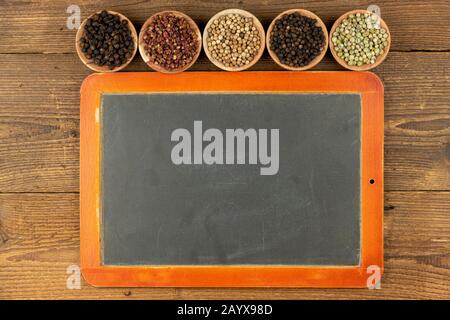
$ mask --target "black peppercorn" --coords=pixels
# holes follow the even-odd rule
[[[316,25],[318,20],[304,16],[296,12],[297,13],[286,14],[276,21],[270,35],[269,47],[276,55],[282,64],[295,68],[307,66],[310,62],[320,54],[324,48],[325,44],[325,36],[321,27]]]
[[[121,20],[118,15],[109,13],[104,10],[99,13],[95,14],[85,22],[84,33],[79,42],[80,47],[85,57],[93,63],[99,66],[108,66],[111,70],[124,64],[131,58],[131,54],[125,56],[125,51],[130,52],[134,52],[134,43],[132,40],[131,32],[127,20]]]

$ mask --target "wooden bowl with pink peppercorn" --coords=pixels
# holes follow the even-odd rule
[[[192,18],[181,12],[172,10],[159,12],[148,18],[142,27],[139,36],[139,51],[142,58],[149,67],[158,72],[172,74],[184,71],[191,67],[197,59],[201,51],[202,43],[201,33],[197,25]]]

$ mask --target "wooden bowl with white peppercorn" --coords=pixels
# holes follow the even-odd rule
[[[202,43],[202,38],[200,30],[194,20],[187,15],[181,12],[172,10],[165,11],[159,12],[153,15],[146,20],[141,29],[139,35],[139,51],[142,58],[147,65],[154,70],[162,73],[171,74],[182,72],[188,69],[195,63],[199,56],[201,51]],[[165,15],[170,15],[181,18],[185,19],[194,33],[195,35],[195,40],[197,43],[196,51],[191,61],[179,68],[173,69],[167,69],[162,66],[157,64],[150,61],[150,58],[145,48],[144,36],[148,29],[150,25],[157,16],[162,16]]]
[[[83,52],[81,47],[80,40],[85,34],[85,26],[88,20],[97,14],[101,14],[102,10],[94,13],[85,19],[80,26],[77,32],[75,41],[75,45],[77,53],[82,63],[90,69],[97,72],[115,72],[120,70],[126,67],[133,59],[137,51],[138,39],[137,33],[135,28],[131,21],[125,16],[120,13],[111,10],[107,10],[106,13],[114,15],[119,16],[121,22],[124,20],[128,22],[128,28],[129,28],[134,45],[134,48],[129,59],[123,64],[117,67],[111,68],[105,65],[101,66],[95,64],[92,59],[88,59]]]
[[[323,22],[317,15],[310,11],[302,9],[291,9],[285,11],[281,13],[273,19],[267,31],[266,39],[266,43],[269,54],[276,64],[288,70],[295,71],[303,71],[311,68],[315,66],[322,60],[325,55],[327,51],[328,45],[328,34],[326,26]],[[277,21],[281,18],[286,15],[292,14],[297,13],[303,16],[316,20],[316,26],[320,27],[323,33],[324,37],[324,45],[321,51],[311,62],[306,65],[302,67],[295,67],[282,63],[276,53],[271,49],[270,44],[271,35]]]
[[[336,61],[342,66],[350,70],[357,71],[366,71],[375,68],[385,60],[389,52],[391,43],[391,37],[389,29],[384,21],[380,16],[376,16],[379,22],[379,26],[384,29],[387,36],[386,40],[387,44],[383,49],[383,53],[377,56],[374,63],[369,63],[360,65],[351,65],[345,61],[345,59],[340,57],[336,49],[336,45],[333,41],[333,37],[335,36],[336,29],[341,26],[343,20],[347,19],[350,15],[354,15],[375,14],[367,10],[359,9],[361,10],[353,10],[346,13],[339,17],[335,22],[332,27],[329,35],[330,49],[331,52]]]
[[[205,27],[203,34],[203,44],[204,50],[209,60],[216,66],[225,71],[242,71],[248,69],[258,62],[264,52],[265,46],[265,32],[263,27],[259,20],[254,15],[247,11],[239,9],[228,9],[217,13],[210,19]],[[237,22],[240,28],[241,24],[252,23],[254,30],[244,30],[254,39],[259,39],[259,45],[257,44],[254,49],[249,46],[250,51],[242,53],[242,51],[240,54],[245,56],[235,56],[236,59],[244,59],[249,57],[253,57],[248,63],[244,63],[240,65],[237,63],[233,66],[234,61],[227,65],[216,57],[215,58],[216,53],[211,51],[211,42],[216,40],[211,40],[208,30],[214,29],[215,21],[227,16],[230,17],[237,15],[243,18],[245,22],[239,21]],[[253,37],[253,33],[258,35],[257,37]],[[230,53],[230,58],[233,59],[232,53]],[[225,42],[222,45],[228,46]],[[249,19],[248,22],[244,19]],[[257,40],[254,41],[258,44]],[[223,39],[217,39],[220,41]],[[245,41],[242,38],[241,41]],[[227,51],[226,47],[224,47]]]

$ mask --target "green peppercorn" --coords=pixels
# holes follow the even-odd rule
[[[378,18],[375,14],[367,13],[362,14],[361,13],[351,14],[342,21],[335,30],[331,38],[332,43],[338,56],[351,66],[360,66],[375,63],[378,57],[384,53],[384,49],[388,46],[388,34],[386,30],[376,24]]]

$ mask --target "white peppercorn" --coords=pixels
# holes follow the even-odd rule
[[[262,41],[261,36],[254,23],[252,17],[248,17],[235,13],[219,16],[211,25],[207,30],[207,49],[213,59],[226,67],[233,68],[238,68],[246,65],[253,61],[259,50],[262,45]]]

